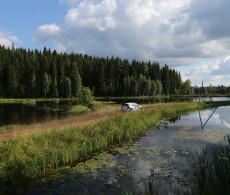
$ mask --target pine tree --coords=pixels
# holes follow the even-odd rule
[[[158,80],[156,81],[157,87],[157,94],[160,95],[161,95],[163,90],[163,86],[161,82]]]
[[[43,77],[43,78],[42,82],[44,86],[43,86],[42,90],[43,88],[43,96],[41,97],[48,97],[49,89],[50,89],[51,79],[47,73],[45,73]]]
[[[165,65],[162,70],[162,78],[163,90],[165,95],[169,95],[170,91],[170,82],[169,67],[166,65]]]
[[[139,83],[137,78],[131,77],[131,88],[133,93],[130,95],[134,95],[134,96],[138,95],[139,91],[140,86],[139,88]]]
[[[36,96],[36,92],[35,94],[36,88],[36,78],[35,74],[32,74],[31,83],[31,91],[30,89],[31,92],[30,97],[35,98]]]
[[[64,92],[65,88],[64,90],[65,86],[63,84],[63,82],[65,78],[64,69],[63,62],[63,58],[61,54],[57,57],[57,81],[58,91],[59,97],[63,97]]]
[[[11,61],[10,56],[7,56],[5,63],[5,68],[4,79],[6,94],[7,97],[14,98],[17,91],[18,86],[18,82],[17,73],[16,71],[18,66],[18,62],[17,58],[13,58],[14,60],[15,61]]]
[[[77,63],[75,62],[72,63],[71,72],[71,76],[72,96],[75,97],[79,97],[81,94],[82,86],[82,82],[81,77],[78,71]]]
[[[147,94],[145,95],[149,96],[151,92],[152,84],[150,77],[149,79],[147,79],[146,83],[147,81],[146,85],[147,84],[146,88],[147,90]]]
[[[44,47],[43,51],[32,51],[19,48],[10,49],[0,46],[0,96],[5,97],[82,97],[83,87],[87,87],[97,95],[95,96],[148,95],[162,94],[162,87],[165,94],[180,94],[183,88],[186,94],[186,85],[182,82],[180,74],[174,70],[169,69],[167,65],[161,68],[158,62],[151,63],[150,61],[147,63],[134,60],[130,63],[125,59],[123,60],[118,57],[104,58],[93,57],[89,55],[60,53],[59,55],[55,50],[52,52]],[[228,89],[220,86],[215,89],[216,93],[227,93]],[[190,88],[188,93],[192,93],[193,88]]]
[[[71,97],[71,81],[69,77],[65,77],[62,81],[62,83],[61,81],[63,92],[62,90],[63,96],[61,97],[65,98],[67,98]]]
[[[129,96],[129,93],[131,85],[131,81],[129,76],[125,76],[123,80],[124,88],[123,86],[124,90],[123,88],[124,94],[124,96]]]
[[[50,72],[51,76],[50,92],[50,97],[56,98],[57,96],[58,98],[58,93],[57,78],[57,73],[56,64],[56,60],[54,60],[52,64]]]
[[[155,80],[153,80],[151,86],[151,93],[154,97],[156,95],[157,91],[157,84]]]

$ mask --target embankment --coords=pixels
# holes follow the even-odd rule
[[[24,133],[15,135],[9,139],[3,140],[0,143],[0,187],[13,186],[19,186],[43,176],[60,167],[68,165],[74,165],[83,160],[91,157],[96,152],[100,152],[123,142],[129,141],[142,135],[156,126],[161,118],[166,116],[179,115],[183,113],[205,107],[205,103],[184,102],[182,103],[169,103],[163,104],[159,107],[154,107],[151,109],[145,109],[140,112],[122,113],[100,122],[72,128],[60,129],[54,129],[50,131],[44,131],[31,134],[32,133]]]

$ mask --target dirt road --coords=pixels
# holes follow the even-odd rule
[[[75,116],[68,117],[63,119],[57,119],[42,123],[38,123],[29,125],[17,125],[6,129],[0,132],[0,140],[2,140],[10,137],[14,134],[26,132],[31,133],[45,131],[49,131],[53,129],[59,129],[72,128],[83,125],[90,124],[105,120],[111,117],[123,114],[126,114],[118,109],[116,110],[111,110],[99,112],[90,112],[82,114]],[[145,109],[149,109],[156,108],[156,106],[147,106],[143,108]]]

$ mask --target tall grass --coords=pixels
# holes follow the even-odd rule
[[[11,98],[13,99],[5,98],[0,98],[0,104],[3,103],[5,104],[10,103],[8,104],[17,103],[26,104],[30,105],[34,105],[38,102],[52,102],[59,103],[61,101],[65,101],[72,100],[70,101],[77,100],[79,99],[77,98],[31,98],[19,99]]]
[[[140,112],[124,113],[105,121],[81,127],[59,130],[61,129],[55,129],[49,132],[41,132],[34,134],[25,134],[21,135],[15,134],[15,136],[10,139],[0,142],[0,186],[4,187],[5,186],[20,185],[28,181],[28,180],[42,176],[59,167],[67,165],[73,165],[87,158],[91,157],[93,153],[101,151],[126,141],[129,141],[141,135],[153,127],[157,125],[158,121],[165,115],[180,114],[183,112],[197,109],[202,104],[192,103],[171,103],[156,109],[147,109]]]
[[[194,169],[194,171],[198,188],[199,194],[206,195],[206,194],[213,195],[220,194],[225,195],[229,195],[230,193],[230,139],[229,135],[225,137],[225,144],[221,144],[219,148],[213,151],[212,157],[211,159],[213,160],[209,160],[207,156],[207,149],[206,149],[202,151],[204,152],[198,155],[198,159],[195,164]]]
[[[91,111],[90,108],[86,107],[88,106],[78,105],[74,105],[76,106],[72,106],[69,112],[72,113],[77,113],[90,112]]]

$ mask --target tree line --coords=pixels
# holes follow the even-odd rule
[[[225,86],[221,85],[217,86],[209,85],[207,86],[200,86],[202,87],[194,86],[193,89],[193,93],[197,95],[208,95],[212,96],[217,95],[230,95],[230,86]]]
[[[46,48],[42,51],[35,50],[35,51],[23,49],[21,48],[17,49],[13,48],[5,48],[4,46],[0,46],[0,97],[9,98],[56,98],[58,97],[63,98],[76,97],[81,99],[87,101],[87,98],[91,98],[92,95],[90,89],[87,87],[83,86],[81,77],[79,73],[77,63],[73,61],[70,61],[70,56],[67,54],[59,54],[55,51],[52,52]]]
[[[103,58],[95,57],[88,55],[69,53],[59,53],[55,50],[52,51],[46,48],[42,50],[28,50],[21,48],[11,48],[0,45],[0,97],[9,98],[54,98],[59,97],[63,98],[70,97],[81,97],[84,99],[85,96],[92,93],[96,96],[125,96],[148,95],[187,95],[191,93],[191,84],[189,80],[182,82],[180,73],[166,65],[162,67],[156,62],[146,62],[134,60],[130,62],[126,59],[120,59],[119,57]]]

